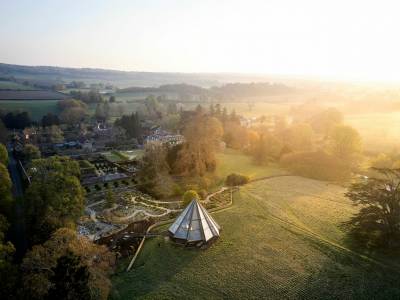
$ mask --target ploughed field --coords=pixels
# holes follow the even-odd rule
[[[319,181],[293,176],[287,176],[253,182],[243,187],[234,195],[234,203],[231,208],[214,213],[213,216],[223,229],[220,237],[208,250],[185,249],[172,243],[163,237],[148,238],[131,272],[121,271],[114,276],[112,299],[142,299],[201,298],[205,299],[226,298],[246,299],[251,298],[288,299],[347,299],[351,298],[398,299],[400,294],[398,261],[390,261],[360,253],[356,250],[351,250],[345,242],[345,235],[338,225],[347,220],[356,210],[343,195],[345,188]]]

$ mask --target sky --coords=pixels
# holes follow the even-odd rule
[[[109,0],[68,0],[0,0],[0,62],[29,65],[50,65],[70,67],[91,67],[135,71],[192,72],[225,72],[279,75],[318,76],[342,79],[358,79],[400,81],[400,5],[399,1],[315,0],[240,1],[208,0],[141,0]]]

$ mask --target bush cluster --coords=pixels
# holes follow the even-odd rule
[[[233,173],[229,175],[228,175],[225,182],[227,186],[234,186],[243,185],[249,182],[250,178],[247,176],[239,174]]]

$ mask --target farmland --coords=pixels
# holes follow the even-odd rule
[[[59,112],[57,104],[59,100],[17,100],[19,101],[13,100],[0,100],[0,109],[8,111],[16,111],[14,110],[28,111],[34,120],[39,120],[44,115],[50,112],[56,114]]]
[[[60,100],[65,99],[70,97],[66,95],[58,92],[43,90],[0,90],[0,100]]]
[[[0,80],[0,90],[25,90],[28,88],[27,86],[16,82]],[[30,87],[29,87],[29,89],[34,89]]]
[[[208,299],[213,298],[266,298],[273,299],[292,298],[325,299],[374,298],[391,299],[400,297],[400,290],[397,283],[400,278],[399,272],[394,268],[399,261],[391,261],[391,267],[381,259],[368,257],[348,248],[345,242],[344,232],[340,229],[339,224],[348,219],[356,210],[343,195],[344,188],[333,184],[294,176],[289,176],[254,182],[242,188],[234,197],[234,204],[230,209],[215,213],[214,217],[223,229],[221,237],[208,250],[185,249],[175,245],[163,237],[156,237],[147,241],[132,271],[119,273],[113,278],[114,288],[111,299],[120,299],[189,298],[194,295],[198,298]]]
[[[67,96],[63,94],[51,91],[41,90],[24,90],[0,90],[0,109],[7,111],[17,111],[15,110],[25,111],[29,112],[33,120],[39,121],[42,116],[48,113],[52,113],[56,114],[59,112],[57,104],[59,100],[67,98]]]

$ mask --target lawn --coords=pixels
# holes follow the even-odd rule
[[[135,150],[119,151],[118,151],[122,156],[127,158],[129,160],[138,159],[142,158],[144,154],[144,150],[138,149],[133,149]]]
[[[110,152],[104,152],[100,154],[107,160],[111,162],[116,163],[126,161],[129,159],[123,155],[122,155],[117,151],[112,151]]]
[[[191,298],[214,299],[230,298],[241,299],[257,298],[278,299],[362,299],[398,299],[400,295],[398,268],[373,260],[347,248],[344,242],[344,234],[338,225],[351,216],[355,209],[343,195],[344,189],[339,186],[305,178],[290,176],[255,182],[241,188],[240,192],[235,195],[234,204],[230,209],[212,214],[223,229],[220,239],[207,250],[187,249],[182,248],[162,237],[148,239],[131,272],[120,272],[113,277],[112,299],[187,299]]]
[[[221,178],[227,178],[225,177],[232,173],[237,173],[248,176],[252,179],[255,179],[273,175],[282,174],[287,173],[281,169],[277,166],[273,164],[266,166],[259,166],[253,163],[253,160],[251,156],[245,155],[236,150],[227,149],[222,153],[217,154],[217,176]]]

